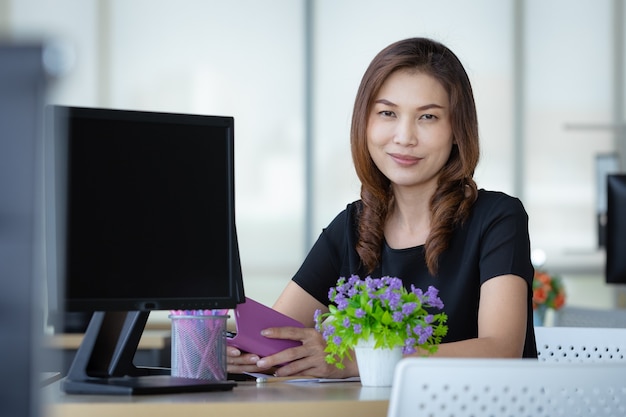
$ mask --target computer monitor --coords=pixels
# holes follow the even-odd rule
[[[626,284],[626,174],[612,174],[607,176],[607,217],[606,240],[606,283]]]
[[[245,301],[236,234],[234,200],[234,119],[230,117],[60,106],[49,106],[47,129],[49,138],[46,156],[47,187],[48,261],[53,306],[62,311],[94,312],[80,348],[70,369],[64,388],[69,393],[121,393],[138,394],[232,388],[232,383],[213,383],[168,377],[168,371],[135,367],[131,362],[151,310],[230,309]]]

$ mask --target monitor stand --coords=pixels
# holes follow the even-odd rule
[[[66,378],[62,383],[62,390],[69,394],[99,394],[122,395],[157,394],[170,393],[217,391],[231,390],[237,384],[233,381],[216,381],[176,377],[171,377],[169,368],[136,367],[133,362],[135,354],[150,312],[141,311],[119,312],[105,312],[99,311],[94,313]]]

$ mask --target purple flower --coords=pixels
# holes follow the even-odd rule
[[[336,335],[336,336],[333,337],[333,343],[337,345],[341,345],[342,341],[342,338],[341,337]]]
[[[345,317],[343,321],[343,326],[345,327],[349,327],[351,322],[350,323],[350,319],[349,317]]]
[[[327,342],[329,340],[330,336],[332,336],[335,332],[335,327],[331,324],[327,324],[324,326],[323,337]]]
[[[404,315],[401,311],[397,311],[393,313],[392,318],[393,316],[393,321],[397,323],[401,323],[404,317]]]
[[[387,277],[386,283],[389,288],[393,291],[398,291],[402,289],[402,281],[398,278],[393,278]]]
[[[349,285],[353,287],[354,286],[358,283],[359,283],[360,279],[358,275],[353,275],[349,278],[348,283]]]
[[[416,287],[412,284],[411,285],[411,292],[417,296],[420,301],[421,301],[423,296],[423,292],[421,289]]]
[[[429,286],[427,291],[425,295],[429,298],[437,298],[439,290],[435,287],[433,286]]]
[[[320,317],[322,313],[320,309],[316,309],[314,313],[315,328],[319,333],[320,329]]]
[[[390,290],[388,289],[387,289],[378,295],[378,299],[382,301],[389,301],[391,297],[392,294]]]
[[[425,298],[427,299],[429,305],[433,307],[435,307],[439,309],[443,309],[444,305],[442,301],[438,296],[438,292],[440,291],[433,286],[430,286],[425,294]]]
[[[423,327],[420,325],[418,325],[413,328],[414,335],[418,336],[418,343],[419,345],[424,344],[433,333],[433,328],[430,326]]]
[[[393,292],[389,291],[388,299],[390,308],[394,309],[398,308],[401,302],[401,294],[397,292]]]
[[[355,312],[355,317],[359,319],[364,317],[366,314],[365,310],[364,310],[361,308],[357,308]]]
[[[335,302],[339,310],[344,310],[348,307],[349,303],[349,299],[348,299],[342,294],[338,294],[336,298],[335,297]]]
[[[383,287],[384,285],[384,281],[380,278],[376,278],[372,280],[373,284],[375,288],[375,289],[379,289]]]
[[[417,304],[414,302],[408,302],[402,306],[402,311],[405,315],[409,315],[414,312],[417,307]]]
[[[357,324],[359,323],[355,324],[354,323],[353,328],[354,334],[361,334],[362,330],[362,328],[361,324]]]
[[[406,354],[411,354],[416,352],[415,345],[416,342],[414,338],[410,337],[405,340],[405,344],[403,347],[403,353]]]

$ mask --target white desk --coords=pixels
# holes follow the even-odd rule
[[[309,383],[274,382],[262,384],[251,382],[241,382],[231,391],[222,391],[199,393],[138,396],[68,395],[60,391],[59,381],[43,388],[44,416],[49,417],[168,417],[173,416],[196,417],[222,416],[235,417],[280,417],[284,416],[315,417],[337,416],[386,417],[391,388],[363,387],[359,382]]]

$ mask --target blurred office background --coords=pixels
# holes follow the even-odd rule
[[[545,253],[545,269],[565,277],[569,304],[607,308],[623,305],[623,288],[604,283],[604,252],[599,246],[598,218],[603,206],[603,186],[597,172],[613,171],[626,168],[625,0],[441,0],[433,3],[421,0],[226,0],[157,1],[153,0],[0,0],[0,36],[18,39],[46,39],[64,52],[58,66],[65,73],[50,89],[47,101],[57,104],[235,116],[236,128],[236,214],[246,294],[271,305],[298,267],[322,228],[348,203],[359,197],[359,184],[353,169],[349,147],[349,127],[353,101],[361,75],[374,55],[387,44],[405,37],[426,36],[442,41],[460,56],[472,81],[477,102],[483,155],[475,177],[480,187],[501,190],[521,198],[529,214],[532,247]]]

